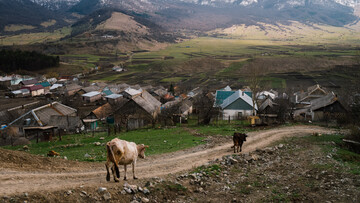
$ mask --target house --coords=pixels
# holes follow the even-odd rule
[[[38,108],[33,109],[11,122],[9,125],[13,125],[36,126],[45,126],[49,124],[51,116],[55,115],[66,116],[76,116],[77,112],[77,110],[70,107],[62,104],[58,102],[52,102],[52,103],[38,107]]]
[[[186,97],[193,98],[202,93],[202,89],[199,87],[197,87],[195,88],[188,93],[187,95],[188,96]]]
[[[58,123],[51,123],[55,125],[50,125],[52,116],[76,116],[77,110],[62,104],[58,102],[52,102],[52,103],[41,106],[37,108],[31,110],[25,113],[16,119],[14,121],[10,122],[8,126],[18,127],[20,132],[23,132],[24,136],[30,139],[35,137],[39,140],[39,135],[42,135],[40,139],[45,140],[51,140],[51,137],[55,134],[55,130],[58,126]]]
[[[120,72],[127,71],[125,69],[118,66],[115,66],[111,69],[116,72]]]
[[[261,119],[264,124],[271,124],[277,122],[278,112],[278,108],[279,104],[275,103],[271,96],[270,96],[263,100],[258,110],[258,115]]]
[[[39,82],[35,79],[31,79],[29,80],[23,80],[19,83],[20,87],[27,86],[32,86],[36,84],[37,83]]]
[[[66,85],[62,93],[63,94],[66,96],[71,96],[73,95],[81,89],[82,89],[82,86],[78,85],[73,83],[74,84],[70,84]]]
[[[110,116],[114,114],[114,110],[111,104],[107,103],[103,105],[92,111],[87,117],[88,118],[95,118],[99,120],[101,120],[105,119]]]
[[[107,96],[114,94],[113,93],[110,89],[106,87],[106,88],[103,89],[101,93],[102,93],[102,95],[106,97]]]
[[[55,91],[57,88],[62,87],[63,87],[63,84],[54,84],[50,87],[50,91]]]
[[[301,91],[294,93],[294,102],[297,103],[309,104],[310,101],[314,99],[322,97],[328,94],[328,91],[322,87],[318,84],[315,85],[310,87],[308,87],[306,92],[302,91]]]
[[[135,95],[125,103],[121,107],[115,111],[115,121],[116,123],[124,126],[128,129],[133,129],[140,128],[149,124],[153,124],[155,120],[160,112],[161,103],[149,93],[144,90],[139,94]]]
[[[82,95],[87,93],[97,91],[98,93],[101,89],[101,88],[95,85],[91,85],[91,86],[81,88],[76,94]]]
[[[44,90],[45,94],[50,92],[50,89],[51,85],[48,81],[44,81],[44,82],[34,84],[36,85],[40,85],[44,87]]]
[[[217,94],[218,97],[222,99],[220,104],[217,103],[217,101],[215,102],[220,108],[222,112],[222,118],[224,119],[228,119],[232,120],[237,119],[241,119],[248,116],[253,116],[253,112],[255,114],[258,109],[256,103],[254,108],[253,107],[253,101],[251,97],[243,91],[239,90],[237,91],[223,91],[219,93],[221,93],[225,92],[229,93],[233,92],[231,95],[224,99],[225,98],[220,96],[222,95]],[[255,107],[255,112],[252,111]]]
[[[295,119],[300,120],[325,121],[323,120],[336,120],[338,119],[346,116],[347,111],[339,101],[337,95],[332,92],[331,92],[326,95],[312,100],[309,102],[310,104],[302,108],[298,109],[294,111],[294,115]]]
[[[125,97],[123,98],[131,99],[131,98],[141,94],[142,92],[141,88],[140,90],[139,90],[129,87],[128,88],[121,92],[121,94]]]
[[[119,94],[110,94],[112,95],[105,96],[106,101],[111,104],[115,104],[119,102],[120,102],[120,101],[123,97],[123,95]]]
[[[30,92],[30,90],[28,89],[19,89],[21,90],[16,90],[11,92],[14,96],[15,97],[27,97],[31,95]]]
[[[256,94],[256,98],[260,100],[263,100],[270,97],[273,101],[278,95],[278,92],[274,91],[275,90],[272,90],[268,91],[263,91]]]
[[[77,116],[69,116],[55,115],[51,115],[48,125],[50,126],[54,126],[61,130],[65,130],[67,132],[75,132],[77,133],[83,130],[84,130],[84,124],[81,119]]]
[[[181,104],[180,108],[180,112],[182,116],[187,116],[191,114],[192,114],[193,110],[193,103],[188,99],[184,100],[183,101]]]
[[[1,75],[0,80],[0,88],[7,88],[11,86],[11,83],[12,77],[7,77],[9,76],[2,77]]]
[[[96,130],[98,127],[98,119],[94,118],[95,119],[89,118],[91,119],[83,119],[84,125],[85,123],[85,128],[88,130]]]
[[[91,91],[91,92],[83,94],[82,96],[82,100],[87,103],[91,103],[99,100],[102,98],[101,93],[97,91]]]
[[[45,94],[45,90],[43,86],[41,85],[33,85],[31,86],[24,86],[20,89],[28,89],[30,92],[31,96],[39,96]]]

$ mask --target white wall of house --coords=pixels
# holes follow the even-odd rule
[[[222,111],[223,115],[223,120],[228,120],[230,115],[230,119],[233,120],[238,119],[242,117],[252,116],[253,111],[251,110],[224,110]]]
[[[43,89],[37,89],[39,90],[35,90],[31,92],[32,97],[33,96],[36,96],[45,94],[45,90]]]

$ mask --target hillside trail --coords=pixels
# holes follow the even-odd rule
[[[82,186],[95,186],[110,187],[116,184],[121,184],[125,183],[122,179],[124,174],[123,167],[120,167],[121,180],[120,183],[114,183],[113,179],[109,182],[105,181],[106,172],[104,163],[91,163],[81,164],[80,171],[75,161],[73,166],[68,166],[61,171],[51,171],[37,170],[33,168],[30,170],[24,167],[12,168],[0,167],[0,196],[4,196],[35,192],[52,192],[58,190],[70,189]],[[232,143],[232,138],[230,136],[226,142],[220,141],[216,141],[211,144],[203,145],[188,149],[166,154],[150,156],[145,159],[138,159],[136,170],[136,174],[140,179],[144,178],[161,177],[192,169],[223,156],[233,154]],[[296,137],[309,135],[315,132],[325,134],[336,133],[336,129],[331,129],[314,126],[303,126],[278,127],[274,129],[252,132],[248,133],[248,137],[243,146],[243,153],[254,151],[259,148],[263,148],[286,137]],[[131,167],[129,165],[127,175],[129,183],[135,183],[139,180],[133,180]],[[72,170],[73,167],[78,169]]]

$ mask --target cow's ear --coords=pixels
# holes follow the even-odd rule
[[[144,148],[149,148],[149,146],[147,145],[145,145]]]

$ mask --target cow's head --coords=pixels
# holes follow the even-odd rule
[[[145,158],[145,149],[149,147],[148,145],[140,144],[138,146],[137,144],[138,156],[139,157],[143,159]]]
[[[244,135],[243,139],[244,137],[243,141],[246,141],[247,134],[244,133],[243,135]]]

